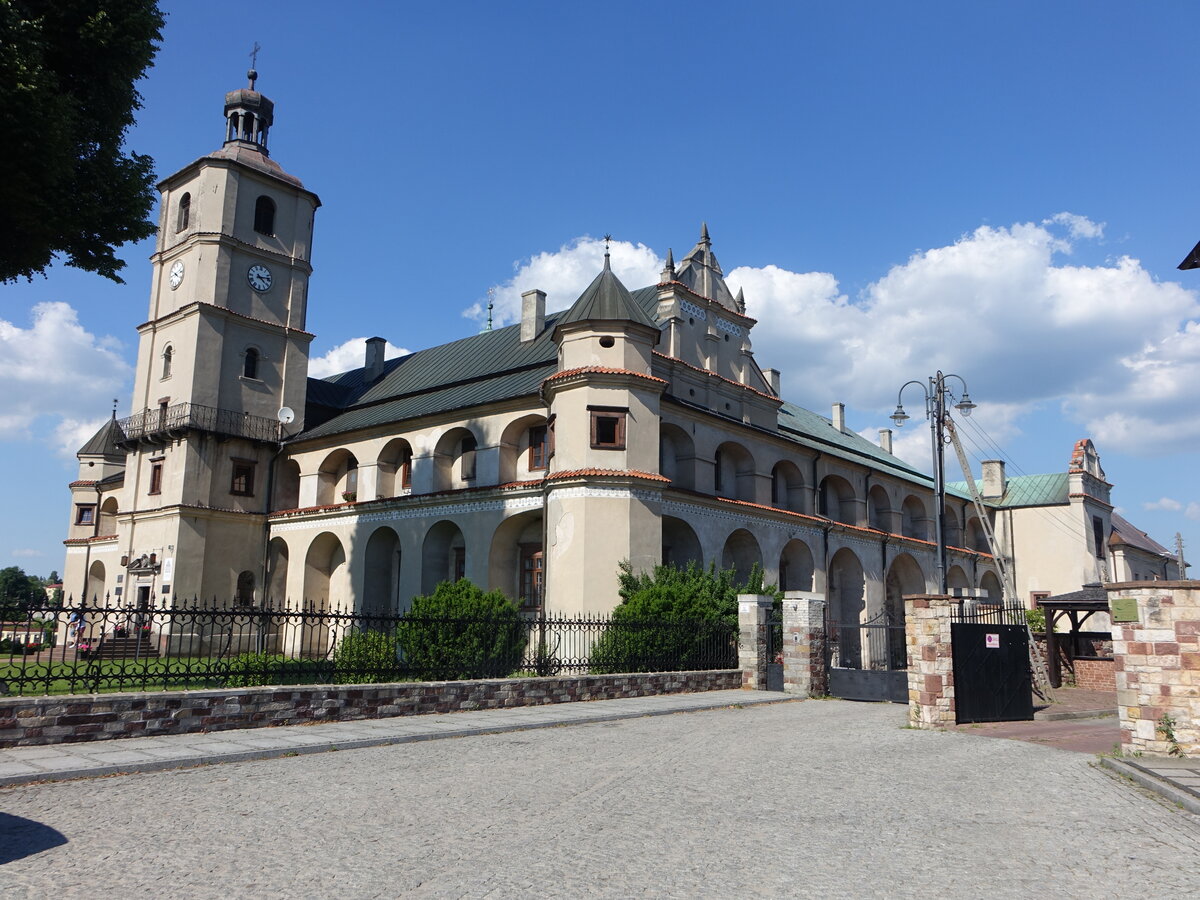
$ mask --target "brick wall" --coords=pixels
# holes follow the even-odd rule
[[[0,748],[167,734],[203,732],[326,721],[363,719],[678,693],[741,688],[743,672],[736,670],[585,676],[351,686],[268,687],[215,690],[42,697],[0,698]]]
[[[1077,659],[1074,663],[1074,674],[1076,687],[1089,690],[1112,691],[1116,690],[1115,681],[1115,664],[1113,660],[1091,659]]]
[[[1126,751],[1162,755],[1176,751],[1187,757],[1200,757],[1200,580],[1167,582],[1135,582],[1105,586],[1116,620],[1120,600],[1135,600],[1137,621],[1112,623],[1118,712],[1122,731],[1122,746]],[[1174,719],[1174,744],[1163,727],[1163,715]]]

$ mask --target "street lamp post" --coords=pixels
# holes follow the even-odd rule
[[[896,410],[891,416],[897,427],[903,427],[904,422],[910,418],[904,411],[901,400],[904,390],[911,385],[916,385],[924,391],[926,415],[930,423],[935,473],[935,536],[937,548],[937,564],[939,592],[943,595],[947,593],[945,531],[944,527],[945,507],[945,474],[944,469],[945,423],[948,417],[947,398],[954,399],[947,384],[947,379],[956,378],[962,385],[962,397],[952,406],[966,417],[976,405],[971,401],[965,380],[955,374],[944,375],[940,370],[928,380],[928,384],[914,380],[906,383],[899,389]]]

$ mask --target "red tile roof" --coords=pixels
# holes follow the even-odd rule
[[[543,383],[548,383],[556,380],[583,374],[612,374],[632,377],[666,385],[667,381],[657,377],[626,369],[598,366],[586,366],[559,372],[546,378]]]
[[[555,481],[565,479],[585,477],[607,477],[633,479],[665,483],[670,483],[670,479],[658,474],[635,470],[626,470],[590,468],[562,471],[549,476],[549,481]]]

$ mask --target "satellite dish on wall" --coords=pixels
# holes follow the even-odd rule
[[[280,408],[277,414],[277,418],[280,423],[286,425],[292,423],[295,418],[295,412],[289,407],[283,406],[285,407]]]

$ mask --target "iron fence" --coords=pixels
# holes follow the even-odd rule
[[[866,622],[851,623],[827,622],[827,636],[826,653],[829,668],[870,671],[895,671],[907,669],[907,652],[905,634],[905,625],[884,612]]]
[[[78,605],[31,607],[19,621],[4,623],[0,638],[0,693],[27,695],[342,683],[346,684],[588,674],[729,669],[737,666],[737,626],[727,621],[633,621],[611,616],[570,617],[517,611],[498,617],[435,617],[330,608],[324,604],[249,607],[198,601],[175,606],[162,599],[156,606]]]
[[[960,600],[952,612],[951,622],[963,623],[1000,624],[1027,625],[1027,620],[1024,608],[1016,605],[1001,605],[987,604],[971,600]]]
[[[267,442],[277,441],[279,437],[279,425],[275,420],[239,411],[212,407],[194,403],[184,402],[161,408],[148,409],[120,420],[118,424],[126,440],[131,441],[168,432],[191,430],[203,431],[227,436]]]

